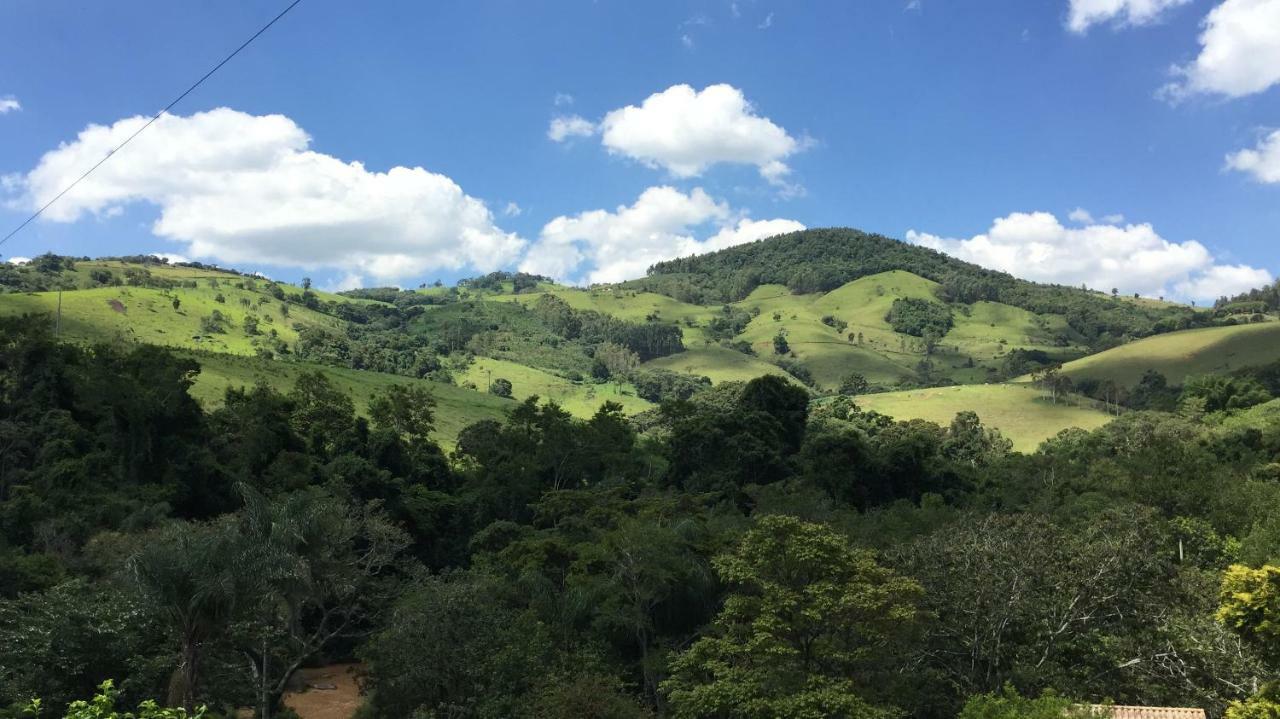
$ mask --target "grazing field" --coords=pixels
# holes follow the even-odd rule
[[[858,396],[855,400],[860,407],[882,413],[899,420],[920,419],[947,426],[958,412],[975,411],[984,424],[999,430],[1012,441],[1016,450],[1029,453],[1045,440],[1068,428],[1094,429],[1107,423],[1112,417],[1104,412],[1085,406],[1073,406],[1061,401],[1054,405],[1038,390],[1029,386],[1002,384],[954,386]]]
[[[274,361],[216,353],[187,351],[178,353],[197,361],[202,367],[190,392],[207,410],[221,406],[227,388],[253,386],[261,381],[286,394],[292,389],[299,375],[305,372],[319,370],[351,397],[359,414],[367,415],[369,400],[393,384],[407,384],[424,386],[431,390],[436,400],[436,437],[444,446],[451,447],[461,429],[481,419],[500,419],[513,402],[498,397],[444,383],[433,382],[394,375],[295,362]]]
[[[669,370],[708,377],[715,383],[738,381],[748,381],[757,377],[772,374],[790,378],[789,374],[772,364],[734,350],[714,346],[700,349],[694,349],[645,363],[643,367]]]
[[[1149,337],[1064,364],[1062,372],[1076,380],[1083,379],[1111,380],[1123,386],[1135,385],[1149,368],[1165,375],[1170,383],[1179,384],[1189,375],[1230,371],[1280,360],[1280,322],[1271,321],[1254,324],[1194,329]]]
[[[231,354],[251,355],[270,338],[273,332],[280,341],[290,345],[297,340],[299,327],[316,326],[338,331],[343,325],[342,321],[297,305],[289,305],[287,317],[281,304],[262,293],[238,288],[220,281],[216,288],[206,283],[194,288],[101,287],[62,293],[61,335],[68,340],[86,342],[134,341],[183,349],[200,349]],[[31,314],[48,314],[52,323],[58,309],[58,292],[0,294],[0,315]],[[216,311],[223,316],[221,331],[211,331],[203,321]],[[243,324],[250,314],[258,319],[257,334],[250,335]]]
[[[590,417],[606,400],[622,404],[628,415],[651,408],[653,404],[636,396],[634,388],[629,384],[623,384],[620,389],[612,383],[604,384],[577,383],[547,372],[508,361],[477,357],[464,372],[455,372],[455,382],[471,382],[484,397],[495,397],[487,392],[490,380],[505,379],[512,383],[512,396],[515,401],[535,395],[543,399],[553,400],[575,416]],[[509,406],[514,400],[496,398]]]

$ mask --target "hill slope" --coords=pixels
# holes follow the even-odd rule
[[[1111,380],[1123,386],[1135,385],[1148,369],[1163,373],[1172,384],[1179,384],[1189,375],[1225,372],[1280,360],[1280,322],[1271,321],[1255,324],[1201,328],[1149,337],[1064,364],[1062,372],[1075,380],[1086,379]]]

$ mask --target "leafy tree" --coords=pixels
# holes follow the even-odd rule
[[[512,397],[513,386],[509,380],[502,378],[496,378],[491,383],[489,389],[490,393],[499,397],[508,398]]]
[[[932,338],[934,343],[948,332],[954,324],[950,308],[937,302],[916,298],[896,298],[885,318],[896,332],[912,336]]]
[[[1255,569],[1240,565],[1233,565],[1224,572],[1220,593],[1220,604],[1216,615],[1218,620],[1245,640],[1261,650],[1269,661],[1280,665],[1280,567],[1268,565]]]
[[[869,383],[865,377],[861,373],[855,372],[851,372],[842,379],[839,389],[840,394],[848,396],[854,396],[864,394],[870,387]]]
[[[1100,719],[1111,716],[1110,712],[1103,710],[1097,710],[1074,703],[1050,693],[1037,698],[1029,698],[1021,695],[1010,685],[1006,684],[1002,691],[974,696],[968,700],[957,719]]]
[[[269,719],[290,678],[299,667],[337,639],[351,639],[366,634],[379,607],[387,605],[396,587],[392,578],[399,554],[409,543],[404,533],[373,511],[351,509],[315,490],[295,492],[273,502],[246,488],[246,507],[238,518],[239,557],[237,567],[245,583],[238,620],[231,631],[235,645],[251,667],[257,696],[257,718]]]
[[[408,439],[427,440],[434,428],[436,400],[433,393],[420,385],[404,385],[396,384],[389,387],[370,401],[369,413],[375,427],[386,429]]]
[[[866,702],[864,687],[882,650],[917,619],[921,586],[877,564],[869,552],[855,549],[830,528],[785,516],[767,516],[746,534],[735,550],[714,560],[717,573],[732,588],[709,633],[673,660],[671,677],[662,684],[676,717],[884,717],[885,710]]]
[[[785,332],[780,330],[772,339],[773,348],[776,355],[784,355],[790,353],[790,347]]]
[[[128,561],[129,572],[142,596],[164,619],[179,648],[179,662],[170,685],[168,705],[180,705],[190,711],[195,709],[206,645],[220,637],[233,619],[240,603],[251,597],[249,584],[240,564],[240,547],[232,525],[225,521],[208,524],[180,524],[166,527],[150,537]]]
[[[300,374],[288,396],[294,408],[289,422],[295,433],[302,437],[312,451],[320,457],[331,458],[354,447],[358,442],[361,434],[355,414],[354,404],[349,396],[337,388],[325,374],[317,370]]]
[[[451,576],[426,578],[397,602],[384,627],[365,645],[360,654],[368,664],[370,689],[369,710],[371,717],[390,719],[414,716],[462,715],[493,719],[517,716],[524,701],[552,665],[552,647],[544,629],[529,615],[518,611],[501,600],[501,589],[489,578],[459,573]]]
[[[640,360],[638,354],[623,346],[608,341],[596,347],[595,358],[603,363],[608,372],[610,378],[614,381],[616,389],[620,389],[622,383],[626,381],[634,370],[639,366]]]
[[[1200,400],[1205,412],[1247,408],[1271,400],[1271,394],[1261,383],[1251,377],[1232,377],[1220,375],[1200,375],[1186,378],[1182,388],[1181,401]]]

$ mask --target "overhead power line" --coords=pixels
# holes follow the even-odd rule
[[[58,193],[0,240],[1,246],[37,218],[46,210],[92,173],[105,163],[140,134],[192,92],[299,4],[302,0],[294,0],[290,4],[172,101],[152,117],[142,126],[109,152],[101,159]]]

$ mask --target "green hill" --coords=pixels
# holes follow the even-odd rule
[[[557,402],[576,415],[589,416],[605,401],[619,402],[629,414],[651,409],[654,403],[638,397],[624,374],[620,383],[598,350],[618,345],[634,353],[640,367],[708,377],[715,383],[749,380],[765,374],[784,375],[821,395],[833,393],[852,375],[860,375],[881,393],[864,395],[869,406],[891,415],[947,422],[958,411],[980,407],[1024,449],[1066,426],[1094,426],[1105,416],[1082,407],[1040,406],[1032,389],[992,384],[1058,361],[1070,377],[1114,379],[1132,385],[1148,367],[1163,372],[1175,383],[1187,374],[1229,370],[1280,358],[1280,323],[1170,330],[1224,321],[1213,314],[1170,303],[1119,298],[1077,288],[1033,284],[958,261],[930,250],[847,229],[802,231],[706,255],[657,264],[645,278],[608,286],[565,287],[540,276],[499,272],[460,282],[456,287],[376,288],[333,294],[194,263],[176,265],[145,257],[86,260],[43,256],[26,267],[0,266],[0,314],[57,313],[61,286],[61,337],[74,342],[143,342],[195,353],[205,367],[195,390],[202,402],[217,403],[226,387],[263,379],[286,390],[301,371],[321,367],[363,406],[377,389],[393,382],[429,382],[440,399],[440,436],[447,441],[474,419],[495,416],[511,403],[486,392],[492,378],[509,380],[516,400],[534,395]],[[1090,356],[1090,347],[1119,343],[1117,348]],[[923,389],[951,383],[976,387]]]
[[[1261,323],[1193,329],[1146,338],[1070,362],[1063,366],[1063,373],[1075,379],[1111,380],[1123,386],[1135,385],[1146,370],[1155,370],[1165,375],[1171,383],[1178,384],[1189,375],[1234,371],[1241,368],[1266,364],[1280,359],[1280,322],[1270,321]]]

